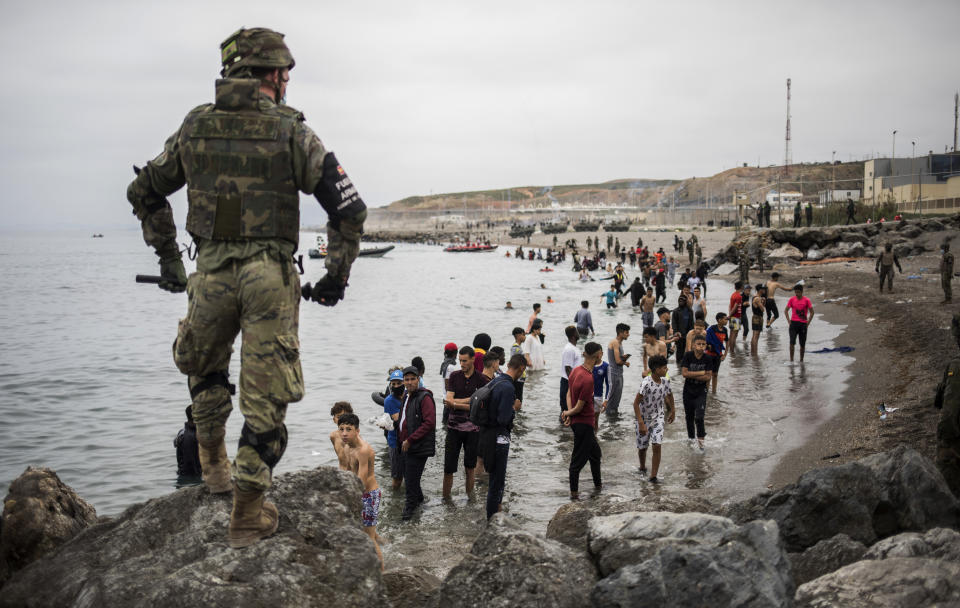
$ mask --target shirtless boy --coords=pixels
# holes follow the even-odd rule
[[[648,290],[643,297],[640,302],[642,321],[644,328],[653,327],[654,323],[654,316],[655,296],[654,292]]]
[[[354,413],[342,413],[338,420],[338,432],[341,442],[338,454],[341,469],[352,472],[358,476],[364,488],[362,496],[362,524],[364,530],[374,543],[383,570],[383,556],[378,541],[376,528],[381,499],[381,492],[374,473],[375,454],[371,446],[359,436],[359,419]]]
[[[692,350],[694,341],[699,335],[706,339],[706,335],[707,325],[704,319],[699,312],[696,315],[696,319],[693,329],[689,331],[686,337],[686,347],[685,352],[688,352]]]
[[[652,369],[649,365],[649,361],[655,357],[660,356],[666,360],[667,354],[667,349],[666,344],[658,339],[657,330],[651,326],[643,329],[643,372],[642,377],[648,377],[651,373]]]
[[[330,435],[330,439],[338,458],[340,469],[346,469],[345,462],[343,458],[343,453],[342,442],[339,431],[339,419],[342,415],[349,414],[353,414],[352,406],[349,402],[343,401],[335,403],[331,409],[331,414],[334,424],[337,428],[337,430],[332,431]]]
[[[771,279],[766,282],[766,295],[765,306],[767,322],[765,327],[769,328],[779,317],[779,311],[775,300],[776,290],[780,289],[786,292],[792,291],[792,287],[785,286],[777,281],[780,276],[778,272],[771,273]]]

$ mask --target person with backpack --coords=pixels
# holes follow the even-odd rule
[[[489,478],[486,506],[487,520],[500,510],[504,491],[511,432],[516,411],[520,408],[520,403],[516,401],[515,384],[523,374],[526,368],[526,358],[521,354],[513,354],[508,362],[506,372],[498,376],[478,391],[474,396],[483,399],[471,401],[471,417],[481,428],[481,452]]]

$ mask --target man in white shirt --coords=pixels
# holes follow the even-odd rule
[[[530,363],[527,369],[532,371],[545,369],[545,358],[543,354],[543,348],[540,337],[542,329],[542,322],[538,318],[533,324],[532,330],[525,340],[522,345],[525,353],[529,358]]]
[[[561,413],[568,409],[567,402],[567,398],[569,374],[572,370],[583,363],[582,357],[579,350],[576,345],[579,338],[579,333],[575,325],[570,325],[565,328],[565,332],[568,342],[564,346],[561,359],[562,367],[562,375],[560,383],[560,398],[559,400]]]

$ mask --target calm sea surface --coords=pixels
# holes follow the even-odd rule
[[[667,427],[659,487],[652,487],[638,475],[631,403],[641,375],[641,316],[628,306],[607,312],[600,297],[608,282],[579,283],[568,262],[549,273],[537,271],[545,264],[505,258],[506,246],[491,254],[446,254],[438,247],[401,245],[382,259],[357,259],[346,299],[332,310],[302,301],[300,334],[307,395],[288,412],[290,445],[277,473],[337,463],[327,436],[333,429],[328,410],[334,401],[349,400],[362,419],[361,433],[383,456],[377,473],[382,487],[390,487],[384,436],[366,421],[383,411],[369,397],[384,387],[387,369],[420,354],[427,363],[426,385],[439,395],[443,387],[439,372],[443,343],[469,344],[476,332],[490,333],[495,343],[510,348],[512,327],[526,325],[532,302],[542,302],[547,370],[530,374],[510,453],[504,509],[529,529],[542,533],[555,510],[568,500],[567,469],[572,448],[572,434],[557,423],[562,334],[583,299],[590,300],[598,341],[606,347],[618,322],[631,324],[633,332],[625,346],[636,364],[627,370],[620,419],[600,418],[605,493],[630,498],[650,492],[703,492],[717,500],[745,497],[761,489],[780,455],[797,446],[835,411],[846,380],[847,354],[808,354],[806,364],[787,364],[787,322],[782,318],[760,340],[760,358],[751,357],[742,347],[722,364],[718,394],[709,398],[707,409],[708,448],[703,454],[687,446],[680,395],[683,386],[672,360],[669,368],[679,413],[677,422]],[[29,465],[50,467],[103,515],[113,515],[130,505],[175,489],[176,461],[172,441],[181,426],[189,397],[184,378],[172,363],[171,346],[187,297],[133,282],[135,273],[157,273],[156,259],[135,230],[94,239],[79,233],[5,234],[0,238],[0,272],[6,283],[0,325],[0,494]],[[402,497],[385,488],[380,533],[391,542],[383,548],[388,561],[420,563],[441,574],[457,563],[484,523],[483,493],[473,502],[463,492],[462,467],[456,478],[453,504],[440,502],[443,434],[438,430],[439,455],[429,462],[422,482],[430,499],[421,517],[408,525],[399,524]],[[831,346],[841,327],[818,318],[811,327],[807,351]],[[711,279],[708,284],[709,317],[726,308],[732,288],[727,281]],[[236,403],[228,428],[228,453],[234,454],[242,420]],[[670,233],[643,233],[645,244],[669,248]],[[305,259],[305,282],[322,276],[322,261]],[[301,234],[303,251],[314,242],[314,234]],[[239,376],[239,355],[229,369],[234,380]],[[675,306],[677,289],[668,289],[668,305]],[[584,489],[591,486],[587,467],[581,477]],[[517,309],[503,310],[506,299]]]

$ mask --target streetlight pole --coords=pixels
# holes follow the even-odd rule
[[[892,144],[891,167],[891,192],[893,195],[896,184],[894,177],[895,173],[896,160],[895,153],[895,143],[897,130],[893,130],[892,135]],[[874,221],[876,221],[877,204],[879,201],[875,200],[874,209]],[[896,203],[896,198],[894,194],[894,203]]]
[[[915,138],[911,140],[912,147],[911,160],[911,194],[916,198],[914,187],[915,163],[915,151],[917,139]]]
[[[826,224],[829,225],[829,221],[830,215],[829,211],[832,207],[832,205],[835,201],[836,186],[835,173],[835,157],[836,153],[835,149],[832,153],[831,168],[832,166],[832,178],[831,191],[829,199],[826,203],[827,210],[826,213]]]

